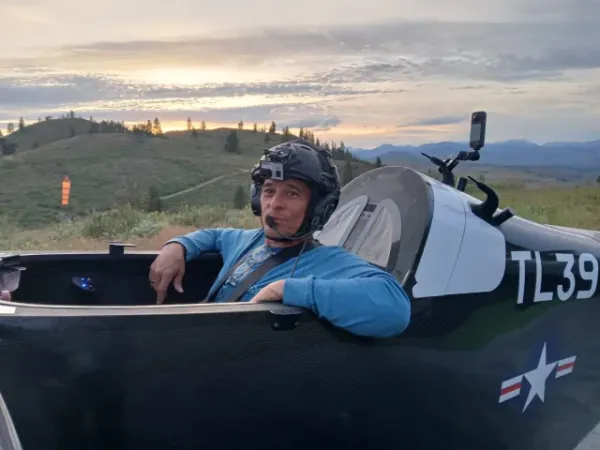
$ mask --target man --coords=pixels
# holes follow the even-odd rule
[[[312,239],[312,234],[323,227],[337,206],[340,193],[340,183],[337,169],[328,152],[302,140],[295,140],[270,148],[253,168],[251,176],[252,181],[251,202],[253,213],[261,218],[262,228],[253,230],[225,228],[198,230],[168,241],[150,268],[150,281],[157,292],[157,303],[163,303],[168,285],[173,281],[175,289],[181,292],[186,261],[194,260],[201,252],[220,251],[225,264],[209,292],[209,299],[216,302],[229,301],[239,284],[267,259],[280,252],[298,249],[301,253],[272,268],[244,292],[239,301],[256,302],[280,301],[284,304],[310,309],[319,317],[356,335],[375,337],[388,337],[400,334],[408,325],[410,318],[410,301],[400,284],[393,276],[341,247],[319,245]]]

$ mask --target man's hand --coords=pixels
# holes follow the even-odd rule
[[[250,302],[254,303],[266,301],[282,301],[284,292],[285,280],[278,280],[266,286],[257,293],[250,301]]]
[[[0,299],[4,301],[11,301],[11,295],[9,291],[7,290],[2,290],[0,293]]]
[[[172,243],[165,246],[150,267],[149,281],[157,293],[157,304],[163,304],[169,284],[173,281],[174,286],[177,291],[183,293],[182,282],[185,270],[185,262],[184,249],[179,243]]]

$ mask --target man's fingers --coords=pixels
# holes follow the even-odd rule
[[[184,275],[184,271],[182,270],[180,270],[177,274],[174,280],[174,286],[176,290],[180,293],[183,293],[182,280]]]
[[[157,303],[162,304],[164,301],[169,284],[172,278],[167,276],[164,276],[159,279],[155,280],[154,287],[158,294],[157,301]]]

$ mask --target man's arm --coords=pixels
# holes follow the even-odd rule
[[[221,252],[224,238],[228,237],[236,231],[235,229],[223,228],[214,228],[208,229],[197,230],[175,238],[171,239],[164,244],[179,243],[185,248],[185,260],[187,262],[196,258],[202,253],[206,252],[217,251]]]
[[[314,276],[286,279],[283,294],[283,304],[311,309],[319,317],[325,319],[334,325],[357,335],[382,338],[398,335],[409,325],[411,309],[410,299],[395,278],[387,272],[375,268],[365,276],[337,279],[319,279]]]

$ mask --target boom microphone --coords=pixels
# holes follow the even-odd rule
[[[265,219],[266,222],[268,226],[276,231],[274,218],[270,215],[267,215]]]
[[[307,236],[311,234],[310,232],[304,234],[297,237],[290,237],[282,235],[276,227],[274,218],[270,215],[266,215],[265,220],[268,226],[274,230],[281,238],[269,238],[275,241],[294,241],[303,239]],[[303,253],[307,243],[306,239],[302,244],[301,250],[291,271],[289,277],[290,278],[294,275],[296,268],[298,264],[299,260]]]
[[[279,231],[276,226],[274,218],[270,215],[266,215],[265,220],[266,224],[276,232],[280,237],[280,239],[272,239],[275,240],[294,241],[303,239],[307,236],[311,234],[310,232],[304,234],[297,237],[285,236],[279,232]]]

